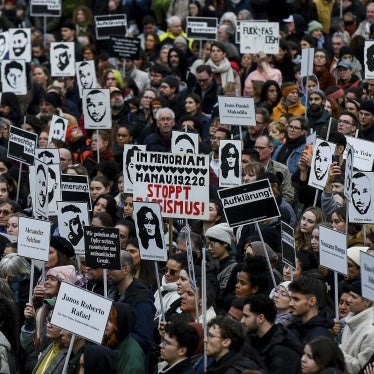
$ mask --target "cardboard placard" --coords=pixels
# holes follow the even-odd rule
[[[345,179],[344,188],[344,194],[345,198],[349,201],[351,201],[352,185],[353,170],[354,160],[354,151],[353,147],[349,144],[347,144],[346,149],[345,168],[344,175]]]
[[[167,261],[168,257],[166,248],[164,244],[163,222],[161,216],[160,204],[156,203],[150,203],[134,202],[134,215],[133,213],[137,235],[139,242],[140,255],[141,259],[159,261]]]
[[[209,157],[205,155],[180,154],[157,152],[140,152],[135,153],[135,174],[133,182],[133,195],[134,201],[144,201],[147,199],[151,202],[157,202],[161,204],[162,217],[181,218],[208,219],[209,214]]]
[[[135,179],[136,174],[135,163],[135,152],[140,151],[146,151],[146,145],[138,145],[126,144],[124,147],[123,160],[123,164],[124,186],[124,193],[133,193],[133,182]]]
[[[60,140],[64,142],[65,142],[66,134],[67,129],[69,125],[69,121],[66,118],[55,115],[53,115],[51,121],[48,142],[49,143],[53,140]]]
[[[26,257],[33,259],[47,262],[49,257],[50,237],[51,225],[49,221],[43,221],[30,218],[26,217],[19,217],[19,230],[17,250],[17,254],[21,256]]]
[[[60,288],[57,297],[51,320],[51,324],[71,332],[97,344],[101,344],[112,305],[112,301],[89,291],[65,282],[61,282]]]
[[[75,46],[74,42],[52,42],[50,49],[51,73],[52,77],[62,77],[75,76]]]
[[[56,148],[36,148],[35,151],[35,160],[38,160],[43,162],[47,164],[60,164],[60,159],[59,150]]]
[[[61,0],[31,0],[30,7],[30,12],[31,16],[56,17],[60,17],[61,15]]]
[[[87,203],[83,203],[66,201],[58,201],[57,204],[58,216],[57,214],[58,220],[59,234],[70,242],[74,248],[76,255],[84,255],[85,244],[84,237],[84,227],[89,224],[88,207]]]
[[[364,48],[365,48],[364,52],[365,68],[365,79],[374,79],[374,41],[372,40],[366,40]]]
[[[221,140],[219,143],[219,156],[220,162],[219,185],[221,187],[225,187],[240,186],[242,182],[242,169],[241,164],[242,142],[241,140]]]
[[[282,247],[282,262],[286,264],[292,268],[294,270],[296,270],[296,253],[295,246],[294,229],[286,223],[282,221],[281,224],[281,235],[282,239],[281,243]]]
[[[85,261],[87,266],[94,268],[98,268],[118,270],[121,269],[120,260],[120,245],[119,230],[115,228],[85,226],[84,229],[85,253]]]
[[[281,216],[268,179],[265,180],[257,181],[237,187],[230,188],[219,190],[218,194],[222,202],[225,216],[227,221],[231,227],[241,226],[240,225],[258,222],[263,220]]]
[[[46,218],[48,217],[48,184],[49,176],[48,165],[38,160],[35,160],[35,181],[33,181],[35,184],[34,209],[34,215],[39,215]]]
[[[254,99],[247,97],[240,97],[218,96],[220,123],[226,125],[249,126],[255,126],[256,124],[255,112]]]
[[[369,300],[374,302],[374,255],[360,251],[360,264],[361,274],[362,292],[362,296]]]
[[[7,157],[15,160],[19,161],[28,165],[33,165],[35,156],[35,149],[37,145],[38,139],[38,135],[24,130],[14,126],[10,126],[8,146],[7,153]]]
[[[198,148],[199,138],[198,140],[199,135],[195,133],[190,133],[178,131],[172,131],[171,152],[175,153],[198,154]]]
[[[196,40],[217,40],[218,19],[211,17],[187,17],[186,20],[187,21],[186,28],[186,33],[188,38],[192,38]]]
[[[355,137],[346,136],[347,143],[353,147],[354,151],[354,162],[353,167],[359,170],[366,171],[371,171],[373,166],[374,156],[374,142],[362,139],[354,138]],[[346,158],[346,151],[345,156]]]
[[[319,245],[320,265],[342,274],[347,275],[348,271],[347,256],[347,238],[345,234],[337,231],[331,228],[319,225]]]
[[[2,92],[11,92],[17,95],[26,95],[27,89],[26,69],[25,60],[3,60],[1,63],[1,72]]]
[[[88,176],[82,175],[61,174],[61,197],[62,201],[77,202],[85,202],[88,204],[89,210],[92,210],[90,192],[89,184],[88,180]]]
[[[48,216],[57,216],[57,201],[61,200],[60,179],[61,175],[60,170],[60,164],[49,164],[48,167]]]
[[[80,95],[81,98],[83,95],[83,89],[94,89],[97,85],[97,80],[95,66],[95,60],[88,60],[86,61],[76,62],[76,68],[75,66],[76,76],[76,80],[78,84]]]
[[[140,43],[141,43],[139,38],[129,37],[117,35],[115,36],[111,36],[111,40],[112,44],[111,49],[112,51],[111,56],[124,59],[138,60],[140,55],[141,48]]]
[[[111,129],[112,125],[111,111],[110,102],[110,93],[109,89],[83,89],[83,93],[82,104],[84,116],[84,125],[85,129],[97,130],[100,129]]]
[[[105,39],[109,39],[113,35],[127,35],[127,18],[126,14],[116,14],[114,15],[108,15],[96,16],[94,17],[95,21],[96,29],[96,39],[100,40]]]
[[[309,76],[313,75],[314,55],[314,48],[308,48],[306,49],[302,49],[301,69],[301,75],[302,77]]]
[[[7,31],[0,33],[0,60],[3,60],[6,56],[9,50],[9,32]]]
[[[25,60],[25,62],[31,62],[31,32],[30,28],[23,28],[15,29],[11,28],[8,30],[9,34],[9,60]]]

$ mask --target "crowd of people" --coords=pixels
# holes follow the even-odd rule
[[[371,48],[365,53],[365,42],[374,37],[374,2],[355,0],[330,1],[326,0],[228,0],[118,1],[62,2],[62,17],[31,16],[28,1],[3,0],[0,17],[0,50],[8,29],[30,29],[32,58],[25,66],[27,73],[26,95],[2,92],[0,111],[0,373],[62,373],[64,366],[67,373],[296,373],[310,374],[321,373],[374,374],[374,340],[373,303],[362,295],[360,254],[374,254],[374,226],[350,222],[345,201],[345,150],[350,136],[374,142],[374,68]],[[61,236],[56,215],[50,215],[51,237],[47,263],[32,268],[30,259],[16,255],[20,217],[36,217],[28,176],[28,166],[7,158],[10,125],[37,134],[39,149],[58,148],[60,173],[88,176],[92,205],[88,222],[79,222],[78,208],[71,204],[69,225],[81,228],[86,225],[119,229],[120,242],[120,270],[96,268],[86,265],[84,256],[76,256],[74,248],[84,233],[73,231],[65,238]],[[149,152],[171,152],[173,129],[198,135],[198,151],[188,136],[179,136],[186,153],[209,154],[209,218],[200,220],[164,220],[164,225],[148,231],[147,243],[163,243],[163,235],[168,249],[168,261],[156,264],[140,257],[146,233],[136,234],[132,196],[124,182],[131,179],[130,165],[135,151],[123,158],[125,145],[144,145]],[[50,323],[61,282],[72,284],[113,300],[101,346]],[[244,184],[268,179],[281,216],[233,229],[227,222],[219,195],[221,171],[224,178]],[[110,40],[96,40],[94,16],[127,14],[127,35],[140,39],[141,51],[136,59],[113,58]],[[235,37],[239,20],[280,22],[279,53],[242,54]],[[347,275],[338,275],[338,304],[334,305],[334,273],[319,264],[319,228],[321,224],[347,234]],[[252,97],[255,104],[255,122],[241,128],[220,122],[218,95]],[[214,17],[218,19],[217,40],[193,40],[186,35],[187,17]],[[366,215],[373,196],[365,172],[356,174],[352,182],[352,201],[357,215]],[[295,229],[296,269],[282,262],[281,220]],[[75,76],[51,76],[52,71],[65,70],[68,53],[64,43],[72,43],[79,68]],[[313,48],[313,74],[301,77],[301,53],[306,48]],[[110,108],[99,108],[93,95],[103,95],[101,88],[110,89]],[[230,144],[221,150],[227,159],[220,161],[220,140],[242,140],[242,155]],[[110,130],[87,130],[86,110],[93,122],[109,121]],[[313,161],[313,148],[305,138],[313,132],[324,142]],[[327,177],[323,192],[307,184],[312,170],[318,180]],[[4,88],[18,86],[7,76],[21,64],[6,65]],[[333,160],[324,160],[322,147],[334,143]],[[53,41],[58,41],[62,57],[54,61],[50,49]],[[88,108],[83,108],[81,87],[94,89],[86,99]],[[54,114],[64,119],[50,134],[50,124]],[[54,184],[49,184],[44,199],[53,194]],[[6,60],[9,56],[1,51],[0,58]],[[13,53],[23,53],[15,44]],[[155,216],[145,217],[155,225]],[[27,34],[19,31],[20,41]],[[65,131],[64,141],[58,138]]]

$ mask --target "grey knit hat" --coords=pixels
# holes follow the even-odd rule
[[[230,245],[232,240],[233,232],[233,231],[230,226],[226,223],[222,223],[213,226],[206,231],[205,236],[208,238],[216,239]]]

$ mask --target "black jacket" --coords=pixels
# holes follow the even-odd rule
[[[188,357],[169,369],[167,367],[163,369],[158,372],[160,374],[164,373],[167,374],[192,374],[196,373],[194,372],[191,360]]]

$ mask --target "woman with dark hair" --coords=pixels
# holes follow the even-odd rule
[[[336,85],[336,80],[332,73],[330,72],[328,67],[329,65],[329,60],[327,50],[320,48],[314,50],[314,55],[313,74],[315,74],[318,79],[319,84],[319,88],[324,92],[328,87]]]
[[[135,226],[133,222],[129,220],[118,220],[115,225],[114,227],[118,229],[119,230],[120,240],[120,246],[121,250],[125,250],[129,240],[135,238],[136,236]]]
[[[287,41],[280,39],[279,42],[279,50],[278,54],[273,55],[272,63],[274,68],[279,69],[282,73],[284,83],[285,82],[292,82],[295,80],[294,71],[295,64],[292,59],[292,54],[289,46]]]
[[[317,269],[319,264],[317,256],[315,252],[309,250],[301,249],[296,252],[296,270],[293,271],[293,280],[300,278],[303,274],[305,272],[313,269]],[[291,273],[289,265],[285,265],[283,269],[283,281],[291,281]]]
[[[145,36],[145,45],[144,54],[146,61],[152,63],[153,65],[156,61],[159,55],[160,49],[160,41],[159,36],[155,33],[150,33]]]
[[[131,144],[133,143],[134,135],[134,130],[132,127],[124,125],[125,126],[120,126],[116,129],[116,133],[112,143],[112,151],[114,155],[115,159],[116,162],[120,165],[122,165],[123,161],[123,154],[124,146],[127,144]]]
[[[15,126],[19,127],[21,120],[21,110],[17,96],[14,93],[10,92],[3,92],[1,96],[1,98],[0,113],[2,117],[10,121]]]
[[[99,175],[91,179],[90,186],[91,200],[94,201],[102,194],[106,194],[109,193],[110,189],[110,184],[109,180],[105,176]]]
[[[206,220],[195,220],[191,225],[191,230],[196,233],[200,235],[205,235],[206,231],[211,227],[222,222],[223,222],[223,209],[221,201],[217,199],[209,199],[209,218]]]
[[[273,110],[273,108],[277,106],[277,105],[281,99],[282,96],[279,84],[276,81],[272,80],[267,80],[263,85],[261,91],[260,98],[260,102],[258,103],[258,107],[262,107],[266,108],[269,112],[271,114]]]
[[[85,5],[80,5],[74,9],[72,20],[76,27],[76,36],[79,42],[83,45],[88,45],[93,42],[94,36],[94,23],[93,14],[90,8]]]
[[[41,65],[35,67],[32,73],[33,75],[33,81],[37,83],[42,87],[44,91],[47,91],[47,87],[52,84],[52,80],[50,70],[45,65]]]
[[[232,144],[228,143],[222,148],[221,159],[221,170],[222,176],[226,181],[225,185],[228,184],[236,185],[240,184],[240,179],[239,181],[240,173],[240,166],[241,168],[240,156],[237,148]]]
[[[159,248],[163,248],[163,243],[162,239],[159,220],[157,216],[153,211],[153,210],[146,206],[142,206],[137,213],[137,224],[139,228],[139,235],[143,249],[147,249],[152,248],[152,241]]]
[[[98,212],[91,220],[91,221],[90,225],[96,227],[113,227],[114,223],[113,219],[112,218],[109,213],[105,212]]]
[[[94,202],[92,206],[92,211],[93,217],[97,215],[97,214],[101,212],[105,212],[109,214],[114,222],[116,221],[117,217],[117,213],[118,211],[116,202],[113,196],[109,194],[102,194],[98,196],[98,197]]]
[[[302,370],[302,374],[314,374],[321,373],[325,369],[338,369],[340,373],[346,373],[346,367],[343,353],[334,340],[324,336],[320,336],[308,342],[304,348],[304,353],[301,359]]]
[[[204,139],[208,137],[209,129],[209,121],[207,117],[202,114],[202,101],[201,96],[195,93],[189,93],[185,98],[185,106],[186,114],[194,116],[198,119],[199,119],[202,125],[201,132],[201,134]]]

